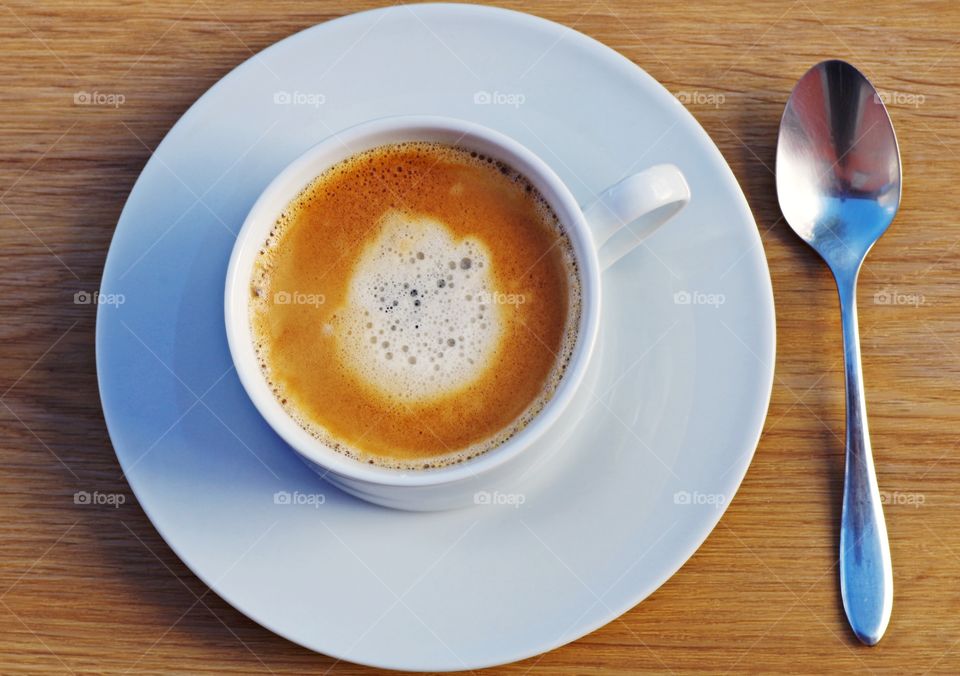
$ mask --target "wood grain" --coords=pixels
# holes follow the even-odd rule
[[[682,570],[637,609],[572,645],[496,671],[545,674],[835,670],[956,673],[960,668],[960,409],[960,318],[958,201],[960,6],[948,1],[678,3],[670,0],[553,0],[506,5],[569,25],[619,50],[674,92],[700,93],[687,105],[722,149],[749,198],[769,259],[777,304],[778,358],[775,389],[764,436],[744,484],[715,532]],[[0,10],[0,224],[0,422],[0,672],[284,672],[370,672],[305,650],[267,632],[232,609],[192,576],[154,531],[122,479],[100,412],[93,352],[94,310],[72,302],[75,292],[97,288],[107,247],[125,199],[151,151],[187,107],[232,67],[273,42],[310,25],[374,5],[364,2],[213,3],[208,0],[166,0],[162,3],[49,0],[42,4],[3,1]],[[841,488],[843,416],[840,334],[833,285],[822,265],[780,221],[771,173],[779,115],[792,85],[808,66],[831,55],[857,63],[878,86],[890,93],[905,169],[903,207],[894,225],[873,251],[862,276],[860,292],[865,376],[880,485],[892,498],[887,507],[897,592],[893,623],[883,643],[871,650],[857,645],[845,626],[836,577],[837,527]],[[80,90],[123,93],[126,102],[118,108],[73,106],[73,94]],[[81,490],[123,494],[127,502],[118,508],[74,505],[73,494]]]

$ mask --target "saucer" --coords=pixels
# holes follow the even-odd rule
[[[624,57],[569,28],[516,12],[473,5],[401,5],[352,15],[301,32],[259,53],[227,75],[184,114],[148,161],[122,212],[106,264],[100,292],[123,295],[124,302],[98,308],[97,363],[104,414],[119,461],[142,507],[167,543],[193,572],[230,604],[266,628],[315,651],[370,666],[429,671],[472,669],[519,660],[567,643],[611,621],[657,589],[689,558],[715,526],[746,472],[760,434],[770,396],[774,358],[774,309],[769,274],[754,220],[734,176],[705,132],[667,91]],[[476,506],[447,512],[409,513],[372,506],[340,492],[309,470],[260,417],[241,386],[229,356],[223,321],[224,275],[236,233],[257,196],[279,171],[309,146],[362,120],[400,114],[437,114],[475,121],[517,138],[551,165],[583,204],[625,175],[657,163],[673,162],[685,173],[694,198],[678,217],[604,275],[603,320],[597,364],[581,394],[582,417],[509,492],[478,495]]]

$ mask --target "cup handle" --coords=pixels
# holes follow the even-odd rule
[[[682,209],[690,201],[690,189],[681,171],[673,164],[660,164],[627,177],[605,191],[593,202],[582,209],[591,228],[602,271],[607,269],[636,247],[647,237]],[[605,246],[613,236],[625,227],[630,231],[631,237],[620,237],[610,246]]]

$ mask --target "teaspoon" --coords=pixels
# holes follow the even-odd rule
[[[797,83],[788,101],[780,124],[776,165],[777,192],[782,213],[794,231],[824,259],[834,276],[840,297],[846,382],[846,460],[839,557],[841,592],[845,611],[854,633],[864,644],[875,645],[882,637],[890,619],[893,597],[892,563],[869,437],[861,365],[856,306],[856,281],[867,252],[890,225],[899,206],[901,191],[900,155],[892,123],[880,96],[863,74],[845,61],[829,60],[812,67]]]

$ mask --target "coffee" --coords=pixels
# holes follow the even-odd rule
[[[441,467],[468,459],[495,448],[521,430],[549,401],[562,377],[576,341],[580,314],[580,278],[569,236],[542,196],[526,178],[498,160],[457,147],[423,141],[381,146],[344,160],[319,176],[285,208],[258,255],[251,283],[251,327],[261,368],[281,406],[306,430],[341,453],[372,464],[405,469]]]

